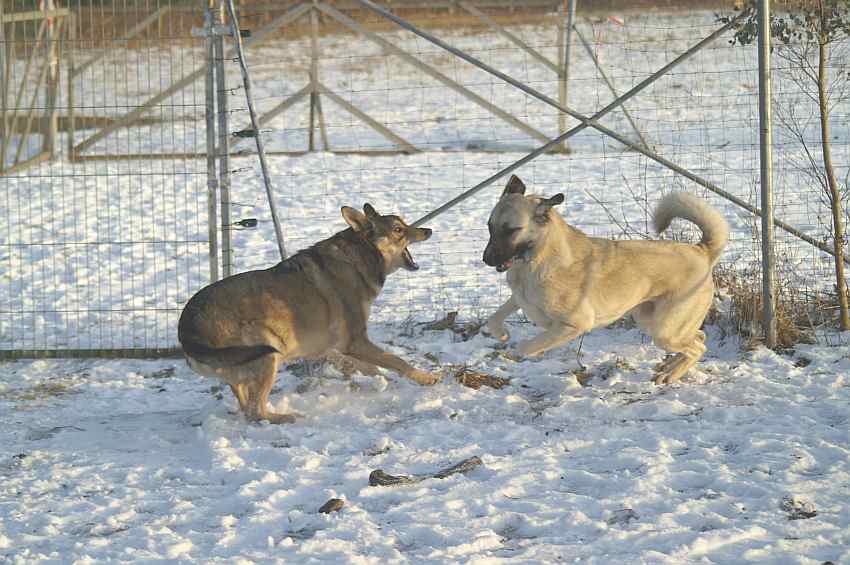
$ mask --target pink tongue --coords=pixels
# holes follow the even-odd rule
[[[503,262],[501,266],[503,270],[507,270],[511,267],[512,263],[512,259],[504,262]]]

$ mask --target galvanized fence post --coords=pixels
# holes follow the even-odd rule
[[[224,51],[223,36],[217,32],[214,36],[214,56],[216,80],[218,124],[218,146],[216,151],[219,161],[219,185],[221,208],[221,232],[222,276],[227,277],[233,274],[233,254],[231,233],[232,229],[230,189],[230,176],[229,109],[228,93],[224,70]],[[224,7],[223,2],[216,11],[216,16],[213,21],[213,25],[224,25]]]
[[[209,253],[209,263],[210,281],[215,283],[219,278],[218,235],[218,208],[217,204],[219,184],[216,168],[216,120],[215,113],[216,107],[215,84],[215,44],[213,32],[214,20],[211,3],[206,6],[204,14],[206,38],[205,43],[207,65],[205,81],[205,91],[206,107],[205,111],[206,135],[207,189]]]
[[[758,20],[759,24],[758,39],[759,99],[760,163],[762,259],[763,305],[762,322],[766,346],[774,349],[777,343],[775,309],[775,267],[772,174],[772,128],[771,95],[770,30],[770,0],[758,0]]]

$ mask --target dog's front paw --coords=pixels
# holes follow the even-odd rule
[[[492,337],[503,343],[507,342],[511,338],[509,333],[503,324],[492,324],[489,322],[482,328],[482,333],[486,336]]]
[[[442,377],[440,374],[423,371],[418,369],[414,369],[405,376],[410,379],[421,385],[432,385],[440,381]]]
[[[257,418],[257,421],[265,420],[272,424],[290,424],[295,423],[298,418],[303,418],[303,414],[294,412],[283,414],[271,412],[267,412]]]

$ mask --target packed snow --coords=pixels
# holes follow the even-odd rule
[[[281,370],[271,401],[278,411],[297,411],[304,416],[293,425],[248,424],[240,415],[231,393],[192,373],[183,361],[39,360],[4,364],[0,373],[0,554],[11,563],[137,561],[205,562],[492,563],[846,563],[850,558],[850,364],[845,347],[803,346],[785,356],[762,348],[741,352],[739,341],[710,326],[707,357],[681,384],[659,387],[648,381],[662,352],[647,344],[637,330],[623,327],[593,332],[583,339],[581,361],[587,372],[578,371],[575,344],[534,361],[516,361],[483,335],[463,342],[454,332],[380,326],[372,332],[379,343],[417,365],[447,371],[443,383],[423,388],[392,375],[346,379],[332,369]],[[474,455],[484,463],[465,474],[397,486],[369,486],[369,474],[379,468],[392,475],[430,474]],[[511,380],[505,388],[467,388],[451,377],[453,364]],[[332,497],[345,501],[340,511],[324,515],[317,510]],[[535,332],[534,327],[517,323],[511,327],[517,339]]]

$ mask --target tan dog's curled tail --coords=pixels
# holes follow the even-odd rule
[[[718,211],[704,200],[690,194],[681,192],[675,192],[667,195],[658,203],[653,218],[655,230],[660,233],[667,229],[674,218],[682,218],[695,224],[701,229],[703,236],[699,244],[705,248],[711,260],[712,266],[716,263],[727,243],[729,235],[729,228],[728,224]]]

